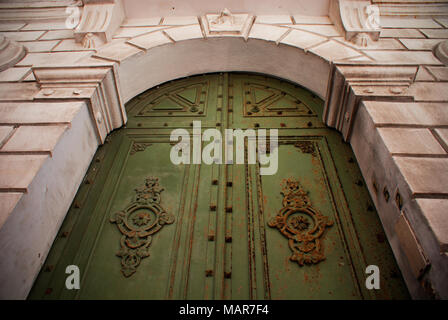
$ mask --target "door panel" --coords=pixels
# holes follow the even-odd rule
[[[343,299],[407,298],[408,294],[396,264],[350,148],[335,131],[325,127],[321,120],[323,102],[311,93],[300,87],[284,81],[257,75],[228,73],[196,76],[168,83],[143,93],[128,103],[127,108],[129,120],[127,126],[112,133],[98,150],[41,271],[30,294],[29,298],[70,299]],[[173,128],[184,128],[192,134],[193,120],[201,121],[202,129],[217,128],[223,134],[226,128],[278,129],[278,171],[273,175],[260,175],[260,164],[173,164],[169,157],[174,143],[169,140]],[[379,265],[381,273],[381,290],[367,290],[365,286],[365,268],[371,264]],[[65,267],[76,264],[81,270],[81,286],[79,290],[66,290],[65,285]],[[244,145],[246,159],[249,151],[247,140]],[[203,149],[209,142],[202,142]]]

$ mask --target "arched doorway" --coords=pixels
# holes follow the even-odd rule
[[[231,73],[194,76],[167,83],[142,93],[127,103],[128,125],[110,134],[105,145],[100,147],[55,241],[45,264],[30,294],[30,298],[179,299],[344,299],[407,298],[408,294],[351,150],[336,131],[328,128],[322,123],[323,101],[305,89],[285,81],[260,75]],[[266,150],[266,155],[278,153],[278,166],[274,175],[260,175],[263,165],[246,163],[251,149],[249,139],[242,146],[246,160],[244,164],[215,164],[193,163],[176,165],[169,159],[175,143],[169,140],[173,129],[184,128],[194,138],[193,121],[200,121],[202,129],[216,128],[224,135],[224,129],[278,129],[278,150]],[[67,265],[77,265],[80,271],[80,290],[66,290]],[[370,265],[377,265],[380,271],[380,289],[367,290],[365,269]],[[203,151],[210,144],[202,140]]]

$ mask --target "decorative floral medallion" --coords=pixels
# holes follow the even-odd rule
[[[115,213],[110,217],[110,222],[116,224],[122,235],[120,242],[120,249],[117,253],[117,256],[121,257],[122,272],[125,277],[129,277],[135,272],[141,261],[141,259],[150,256],[149,247],[152,241],[152,235],[159,231],[164,225],[173,223],[175,219],[173,215],[165,211],[160,205],[161,198],[160,194],[164,189],[159,186],[158,178],[154,177],[149,177],[145,179],[145,184],[135,190],[136,194],[134,201],[129,204],[124,210]]]
[[[281,193],[284,197],[282,202],[283,207],[276,216],[268,222],[268,226],[277,228],[288,240],[289,246],[292,252],[290,260],[295,261],[301,266],[305,264],[316,264],[325,259],[321,244],[322,238],[326,228],[332,226],[333,222],[328,217],[324,216],[317,210],[312,207],[308,196],[308,192],[304,191],[297,180],[289,178],[286,182],[282,189]]]

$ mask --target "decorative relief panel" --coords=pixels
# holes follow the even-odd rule
[[[191,115],[201,115],[205,113],[205,109],[208,93],[208,82],[203,82],[190,85],[167,92],[161,91],[148,99],[144,99],[145,103],[136,116],[151,116],[182,115],[190,114]]]
[[[324,216],[316,209],[312,207],[307,191],[303,190],[297,179],[290,178],[286,180],[281,192],[284,197],[282,203],[283,207],[276,216],[267,223],[272,228],[276,228],[288,239],[288,243],[292,253],[290,260],[295,261],[301,266],[305,264],[316,264],[325,259],[325,256],[322,247],[322,239],[326,228],[332,226],[333,222],[328,217]]]
[[[247,40],[248,33],[251,25],[254,19],[254,16],[249,14],[233,14],[226,8],[218,14],[207,14],[202,17],[202,22],[205,32],[207,36],[221,35],[237,35],[242,36]]]
[[[129,204],[124,210],[114,213],[110,218],[110,222],[116,224],[122,235],[120,242],[120,248],[117,254],[121,259],[121,271],[124,276],[128,277],[135,273],[142,259],[149,256],[149,247],[152,241],[152,235],[162,229],[165,224],[172,224],[175,220],[174,215],[166,212],[160,204],[161,200],[161,193],[164,189],[159,186],[159,179],[156,177],[147,177],[144,185],[135,189],[136,195],[134,201]]]
[[[302,116],[300,115],[306,116],[315,115],[315,113],[303,102],[297,98],[283,91],[274,88],[252,83],[244,83],[244,116]]]

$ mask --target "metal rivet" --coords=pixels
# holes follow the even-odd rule
[[[232,187],[233,186],[233,182],[232,181],[228,181],[227,184],[228,187]]]
[[[213,276],[213,270],[206,270],[205,273],[206,277],[210,277]]]
[[[224,272],[224,277],[228,279],[231,278],[231,272]]]
[[[215,239],[215,238],[214,234],[209,234],[208,237],[208,241],[214,241]]]
[[[213,179],[215,180],[212,180],[212,185],[217,185],[218,184],[218,180],[217,179]]]
[[[390,195],[387,189],[387,187],[384,187],[383,191],[383,195],[387,203],[389,201]]]
[[[232,242],[232,236],[228,235],[226,235],[225,238],[225,242],[230,243]]]

